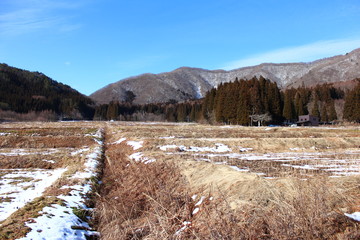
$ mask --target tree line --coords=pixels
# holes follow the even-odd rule
[[[223,83],[209,91],[203,99],[178,103],[172,102],[155,104],[135,105],[128,102],[113,102],[96,107],[94,120],[114,120],[137,121],[159,121],[182,122],[200,122],[228,124],[237,124],[246,126],[256,124],[280,124],[296,122],[299,116],[309,114],[319,117],[321,122],[327,123],[336,121],[342,109],[336,110],[336,102],[345,102],[344,115],[344,120],[360,122],[360,85],[350,91],[345,91],[330,84],[324,84],[313,87],[307,87],[303,86],[296,88],[292,88],[281,91],[278,87],[276,83],[264,78],[260,76],[259,78],[255,77],[249,80],[237,79],[233,82]]]
[[[309,88],[304,86],[296,88],[292,88],[280,91],[276,83],[264,78],[260,76],[259,78],[255,77],[249,80],[237,79],[233,82],[221,84],[207,93],[203,103],[203,114],[204,118],[211,122],[246,125],[251,125],[255,122],[263,121],[272,124],[279,124],[297,122],[298,116],[309,114],[319,117],[320,121],[327,123],[338,119],[337,113],[335,107],[335,101],[343,99],[345,94],[343,90],[336,88],[329,84],[324,84]]]
[[[186,102],[178,103],[173,101],[165,103],[155,103],[140,105],[133,104],[128,102],[113,101],[108,104],[104,104],[100,105],[95,108],[94,120],[109,120],[132,121],[157,121],[180,122],[200,122],[202,118],[202,100],[190,100]]]

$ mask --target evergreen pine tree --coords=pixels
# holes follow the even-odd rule
[[[217,90],[216,96],[214,104],[215,108],[215,117],[217,122],[221,123],[225,122],[224,111],[224,107],[226,103],[225,101],[226,99],[226,95],[224,87],[223,83],[222,85],[221,83]]]
[[[311,111],[311,115],[318,117],[320,119],[319,105],[318,96],[314,91],[314,98],[313,107]]]
[[[249,119],[250,111],[250,105],[249,101],[250,99],[248,90],[246,84],[242,84],[241,90],[238,102],[237,111],[237,123],[241,125],[249,125],[250,123],[250,117]]]
[[[322,104],[320,117],[320,121],[323,122],[327,122],[329,121],[327,109],[326,104]]]
[[[328,121],[332,121],[337,120],[337,115],[335,107],[335,103],[334,100],[331,100],[329,103],[329,107],[328,105],[329,110],[328,117],[329,115],[328,120]]]
[[[203,117],[208,121],[213,114],[214,110],[214,104],[216,96],[216,94],[217,90],[214,88],[207,92],[207,93],[204,99],[204,101],[202,105],[202,113]]]
[[[292,95],[290,90],[285,90],[284,95],[284,103],[283,112],[282,116],[287,120],[291,120],[295,118],[295,112],[294,105],[292,99]]]
[[[119,113],[118,109],[119,105],[118,102],[113,102],[113,101],[109,103],[107,111],[107,120],[117,120],[119,115]]]
[[[360,82],[354,89],[348,92],[345,100],[344,109],[344,118],[349,121],[351,121],[360,122]]]

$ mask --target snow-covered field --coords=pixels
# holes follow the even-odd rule
[[[98,167],[102,152],[101,146],[98,146],[91,151],[86,156],[86,160],[83,171],[79,171],[67,178],[75,179],[76,184],[64,185],[59,189],[66,189],[70,190],[67,195],[60,194],[56,197],[62,200],[62,204],[52,204],[46,207],[40,212],[40,216],[32,219],[25,224],[32,230],[22,239],[54,239],[55,236],[62,236],[56,239],[86,239],[86,236],[94,235],[98,235],[98,233],[92,231],[88,223],[79,217],[74,210],[81,211],[92,210],[86,206],[87,194],[91,193],[93,183],[90,178],[96,177],[96,171]]]
[[[9,217],[13,212],[22,207],[27,203],[42,195],[46,188],[51,186],[67,169],[62,168],[53,170],[35,169],[26,170],[16,169],[0,170],[0,221],[2,221]]]
[[[100,171],[103,151],[103,129],[93,129],[80,128],[78,129],[70,129],[78,138],[78,145],[74,147],[74,142],[69,142],[69,147],[65,147],[63,142],[60,147],[56,147],[56,142],[53,148],[26,148],[8,147],[0,149],[0,162],[6,169],[0,169],[0,235],[11,238],[22,239],[86,239],[86,236],[99,235],[88,224],[89,216],[92,209],[87,206],[88,196],[93,190],[94,185]],[[46,134],[37,134],[37,129],[32,129],[32,134],[25,137],[25,141],[36,142],[35,136],[42,141],[52,138],[51,134],[56,132],[56,137],[60,138],[64,134],[62,141],[66,142],[67,131],[57,128],[44,130],[39,128],[40,133],[46,131]],[[26,167],[29,161],[34,165],[47,162],[50,169],[34,168],[11,168],[11,164],[6,165],[6,161],[14,159],[23,162]],[[23,133],[30,130],[20,129],[11,129],[11,133],[4,131],[0,131],[0,140],[3,145],[11,141],[11,137],[28,134]],[[20,228],[11,224],[15,221],[24,221]],[[27,205],[42,206],[29,211]],[[84,138],[84,145],[80,144]],[[62,160],[58,161],[61,156]]]

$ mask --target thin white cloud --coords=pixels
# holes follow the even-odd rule
[[[226,63],[221,69],[229,70],[238,68],[242,67],[251,66],[257,65],[263,63],[278,63],[301,62],[308,62],[327,57],[331,57],[337,55],[344,54],[355,49],[360,47],[360,37],[355,39],[342,39],[325,41],[321,41],[301,46],[292,47],[288,48],[284,48],[251,56],[238,60]]]
[[[66,31],[78,29],[81,25],[77,23],[70,23],[71,17],[68,12],[62,10],[74,10],[82,5],[72,3],[72,2],[68,1],[42,0],[36,0],[20,1],[14,0],[12,1],[7,1],[6,8],[2,9],[4,13],[0,14],[0,35],[21,35],[27,33],[45,29],[55,29],[61,31]]]

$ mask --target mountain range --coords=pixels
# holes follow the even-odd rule
[[[283,64],[265,63],[255,66],[240,68],[228,71],[222,70],[209,70],[197,68],[183,67],[170,72],[155,74],[148,73],[124,79],[106,86],[90,95],[93,100],[99,104],[108,103],[111,101],[126,101],[130,92],[131,93],[133,102],[138,104],[151,103],[160,103],[172,101],[182,102],[191,99],[198,99],[204,97],[206,92],[222,83],[233,81],[237,78],[240,79],[249,79],[255,76],[262,76],[276,83],[282,89],[301,86],[302,85],[309,87],[319,84],[327,83],[344,84],[357,78],[360,78],[360,48],[345,54],[306,63],[287,63]]]

